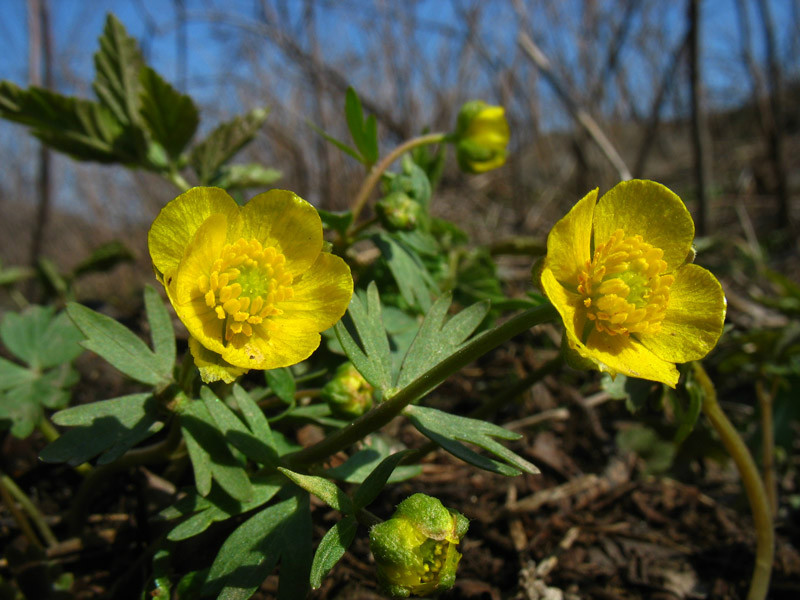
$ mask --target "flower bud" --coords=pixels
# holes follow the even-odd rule
[[[439,500],[418,492],[400,503],[391,519],[374,526],[370,532],[370,547],[376,561],[379,586],[383,592],[395,597],[407,597],[412,594],[424,596],[451,588],[455,581],[457,565],[462,555],[455,548],[468,529],[468,520],[458,512],[445,508]]]
[[[510,134],[503,107],[489,105],[482,101],[477,100],[464,103],[459,113],[455,134],[456,154],[459,165],[462,170],[472,173],[481,173],[502,166],[505,162]]]
[[[376,209],[379,219],[386,229],[390,231],[405,230],[412,230],[416,228],[418,224],[423,211],[421,205],[405,193],[400,191],[395,191],[380,199],[376,204]]]
[[[328,403],[332,413],[336,416],[349,419],[355,418],[363,414],[372,407],[372,387],[363,377],[350,362],[344,362],[337,370],[332,380],[323,387],[321,393],[323,399]]]

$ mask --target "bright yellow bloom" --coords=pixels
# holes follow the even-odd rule
[[[726,308],[724,293],[717,279],[707,270],[691,263],[693,252],[694,223],[682,200],[663,185],[649,181],[634,180],[618,184],[597,201],[598,191],[594,190],[577,203],[552,229],[547,240],[547,252],[541,275],[542,288],[564,321],[567,342],[572,349],[604,371],[663,382],[674,387],[679,377],[675,364],[701,359],[715,346],[722,332]]]
[[[148,244],[155,269],[177,314],[191,334],[190,349],[204,381],[223,380],[229,382],[249,369],[271,369],[298,363],[308,357],[320,344],[320,332],[335,324],[345,312],[353,292],[353,282],[349,268],[341,258],[323,251],[322,222],[313,206],[290,191],[274,190],[259,194],[241,208],[222,188],[196,187],[177,197],[162,209],[149,231]]]
[[[460,111],[455,134],[457,159],[460,166],[463,170],[473,173],[480,173],[500,167],[505,163],[510,135],[509,127],[505,115],[504,107],[498,106],[491,106],[482,101],[477,100],[465,103]]]

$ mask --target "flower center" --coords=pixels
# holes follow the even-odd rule
[[[292,276],[284,270],[286,258],[272,246],[263,247],[258,240],[241,239],[224,247],[219,258],[214,262],[209,276],[202,275],[197,282],[197,286],[207,305],[215,311],[218,318],[223,321],[225,342],[241,342],[253,335],[254,328],[269,331],[269,317],[281,314],[281,310],[275,307],[275,303],[290,299],[293,295]]]
[[[450,542],[444,541],[438,541],[431,539],[427,539],[422,545],[420,549],[423,558],[422,571],[420,578],[421,583],[427,583],[437,579],[445,561],[447,548]]]
[[[669,289],[674,280],[674,276],[666,274],[667,264],[663,259],[663,251],[643,241],[640,235],[626,237],[623,230],[617,229],[607,242],[596,247],[592,260],[587,262],[585,268],[579,275],[578,291],[583,297],[583,303],[587,310],[587,315],[598,331],[611,335],[650,334],[658,332],[665,314],[669,298]]]

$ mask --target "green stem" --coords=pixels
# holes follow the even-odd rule
[[[773,399],[777,388],[773,383],[772,390],[768,391],[765,388],[765,382],[762,374],[756,381],[756,393],[759,405],[761,417],[762,445],[762,467],[764,484],[773,516],[777,513],[777,486],[774,465],[774,439],[773,416]]]
[[[756,532],[756,551],[755,564],[747,600],[763,600],[768,594],[774,553],[774,533],[772,517],[766,493],[754,460],[739,434],[719,406],[714,386],[700,362],[693,362],[693,368],[695,377],[704,390],[703,411],[719,435],[723,444],[735,463],[740,475],[750,506]]]
[[[44,517],[35,505],[30,499],[17,485],[12,478],[0,470],[0,486],[10,494],[20,505],[36,526],[45,542],[49,547],[58,544],[58,541],[51,529],[46,522]]]
[[[351,210],[353,217],[351,231],[356,225],[357,219],[367,203],[372,192],[385,171],[390,167],[392,163],[405,153],[416,147],[439,143],[446,140],[448,134],[442,133],[433,133],[413,138],[403,143],[397,147],[372,168],[364,181],[355,198]]]
[[[189,190],[192,186],[183,177],[177,170],[171,170],[163,173],[164,177],[183,192]]]
[[[289,465],[294,469],[318,462],[346,448],[387,424],[407,406],[433,390],[450,376],[471,362],[509,340],[536,325],[553,320],[558,316],[553,305],[547,304],[524,311],[501,325],[478,336],[441,362],[436,365],[391,397],[366,414],[314,445],[286,457]]]

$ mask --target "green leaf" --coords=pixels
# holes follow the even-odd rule
[[[24,90],[10,82],[3,80],[0,84],[0,117],[31,127],[33,134],[53,149],[67,154],[78,160],[98,161],[102,163],[125,162],[135,162],[136,153],[129,137],[120,123],[107,108],[95,102],[61,95],[42,88],[33,87]]]
[[[400,451],[385,458],[380,463],[370,474],[359,487],[356,491],[353,497],[353,504],[357,510],[368,506],[377,496],[383,488],[396,468],[409,451]]]
[[[311,568],[310,581],[312,589],[317,589],[322,585],[322,580],[342,557],[353,540],[357,530],[358,524],[354,516],[346,516],[327,531],[319,544],[315,553]]]
[[[233,498],[217,485],[213,485],[209,494],[205,498],[192,489],[174,505],[163,510],[159,515],[163,519],[174,519],[180,517],[188,517],[169,531],[167,538],[172,541],[184,540],[199,534],[206,530],[212,523],[222,521],[251,510],[265,504],[275,496],[286,480],[276,474],[255,476],[251,480],[253,488],[253,494],[251,499],[245,502],[241,502]]]
[[[34,430],[42,415],[42,410],[38,400],[39,380],[34,380],[23,384],[4,394],[0,395],[0,429],[9,429],[12,435],[20,439],[28,437]]]
[[[426,315],[403,361],[397,383],[397,387],[405,387],[420,376],[450,356],[465,344],[469,337],[488,314],[490,306],[488,302],[476,303],[445,321],[452,298],[452,294],[444,294],[435,302]]]
[[[411,250],[408,246],[400,241],[397,237],[387,233],[380,233],[371,237],[380,250],[404,300],[411,306],[418,307],[424,312],[428,311],[431,305],[431,297],[439,293],[438,286],[415,251]]]
[[[267,118],[268,111],[264,109],[256,109],[248,113],[221,124],[215,129],[201,142],[194,147],[190,155],[189,160],[197,175],[201,185],[208,185],[216,175],[218,171],[233,155],[253,138]]]
[[[321,209],[317,209],[323,224],[323,227],[335,231],[340,234],[344,234],[353,222],[353,215],[351,211],[339,212],[332,212]]]
[[[114,461],[129,449],[161,429],[164,423],[159,420],[158,403],[150,393],[141,393],[69,408],[53,415],[53,421],[59,425],[76,427],[64,433],[41,452],[40,458],[47,462],[67,462],[73,465],[80,464],[103,452],[97,464],[106,464]]]
[[[333,508],[341,512],[351,514],[354,512],[352,503],[350,499],[336,484],[329,480],[322,477],[306,475],[294,472],[286,468],[278,467],[278,470],[282,473],[294,483],[320,499]]]
[[[34,306],[22,313],[7,312],[0,326],[0,337],[5,345],[12,354],[36,370],[48,368],[71,361],[84,351],[78,343],[82,338],[81,332],[71,323],[66,314],[54,315],[54,308],[49,307]]]
[[[218,600],[245,600],[251,596],[280,560],[281,564],[281,574],[278,596],[278,600],[294,600],[305,597],[308,585],[311,561],[311,528],[308,496],[304,492],[292,496],[259,512],[237,528],[225,541],[209,571],[207,582],[204,588],[205,594],[218,594]]]
[[[366,441],[366,446],[354,454],[342,464],[326,470],[325,475],[332,478],[350,483],[363,483],[375,470],[383,460],[392,455],[394,445],[386,440],[380,434],[372,434]],[[387,481],[393,483],[406,480],[419,475],[422,469],[418,464],[413,466],[399,466],[393,470]]]
[[[276,450],[274,439],[267,419],[261,409],[253,400],[249,394],[238,384],[234,384],[233,389],[233,397],[245,421],[255,437],[266,445],[271,449]]]
[[[180,423],[189,451],[195,473],[197,488],[201,495],[207,495],[211,489],[211,478],[217,481],[223,489],[235,499],[245,502],[252,498],[253,490],[246,472],[233,456],[216,421],[207,408],[205,403],[200,401],[191,401],[183,405],[180,415]]]
[[[533,474],[539,473],[539,469],[529,462],[497,442],[494,438],[509,440],[519,439],[521,435],[484,421],[449,414],[435,409],[412,405],[405,408],[403,412],[421,433],[455,456],[479,468],[509,476],[517,475],[522,471]],[[463,444],[462,441],[473,444],[488,451],[503,460],[505,464],[478,454]]]
[[[265,375],[266,381],[272,392],[286,404],[293,404],[295,400],[296,383],[290,369],[284,367],[265,371]]]
[[[652,474],[663,473],[669,469],[675,457],[676,449],[674,444],[661,439],[656,431],[646,426],[637,425],[616,434],[616,443],[621,448],[636,453],[645,463],[645,474]]]
[[[214,186],[229,190],[247,188],[264,188],[271,187],[282,175],[281,171],[271,168],[267,168],[257,164],[238,164],[236,165],[226,165],[220,168],[217,175],[210,183]]]
[[[275,450],[253,434],[237,415],[214,394],[208,386],[203,386],[200,391],[200,395],[210,414],[216,422],[217,427],[230,445],[236,448],[249,458],[264,465],[273,466],[277,463],[277,456]]]
[[[176,343],[170,315],[157,291],[151,285],[145,285],[144,300],[155,355],[161,362],[161,369],[165,372],[172,372],[176,355]]]
[[[141,117],[153,139],[160,144],[175,162],[189,142],[196,131],[199,121],[198,111],[190,96],[178,92],[154,70],[145,65],[140,71],[139,78],[141,89],[140,93]]]
[[[120,241],[114,240],[98,247],[93,250],[90,256],[75,267],[72,272],[72,277],[77,277],[88,274],[105,272],[109,271],[120,264],[134,261],[134,256],[130,250]]]
[[[306,123],[318,134],[338,148],[358,161],[358,162],[365,163],[365,159],[355,150],[343,142],[342,142],[330,135],[310,121],[306,119]]]
[[[82,345],[100,356],[123,373],[140,382],[159,387],[168,384],[171,379],[171,368],[165,368],[165,361],[151,351],[144,342],[128,329],[113,319],[76,303],[68,303],[67,308],[68,315],[87,338]]]
[[[376,284],[372,282],[367,286],[366,301],[362,301],[358,294],[354,294],[351,300],[347,315],[335,325],[335,332],[343,349],[356,368],[374,387],[383,391],[389,389],[393,382],[390,348],[382,320],[380,299]],[[363,351],[350,334],[345,324],[348,320],[353,324],[363,347]]]
[[[37,378],[37,374],[33,371],[15,364],[1,357],[0,358],[0,391],[5,391],[19,386],[32,381]]]
[[[673,413],[678,426],[673,441],[676,446],[681,444],[693,430],[701,413],[705,395],[703,387],[696,381],[693,370],[689,369],[686,376],[686,380],[683,386],[684,393],[670,390],[669,396],[672,401]]]
[[[348,128],[355,144],[366,164],[371,165],[377,161],[378,155],[377,132],[377,123],[374,116],[370,116],[365,123],[360,99],[353,88],[349,87],[346,92],[345,105],[345,114]]]
[[[99,39],[100,48],[94,57],[96,74],[93,87],[101,103],[111,111],[119,122],[125,125],[134,125],[139,122],[140,96],[141,87],[140,71],[145,64],[136,40],[128,35],[124,27],[113,15],[108,14],[102,36]]]

